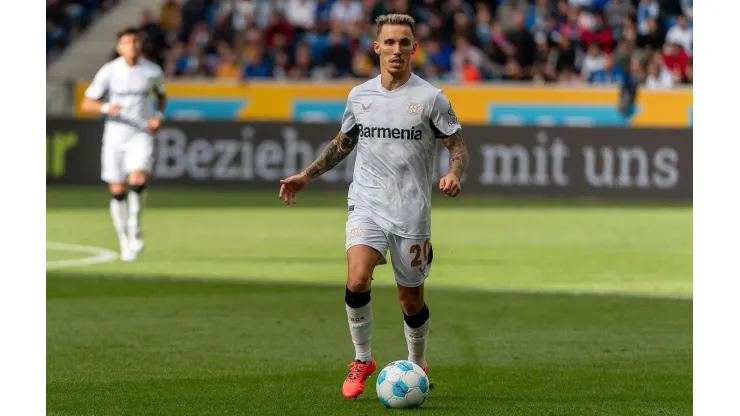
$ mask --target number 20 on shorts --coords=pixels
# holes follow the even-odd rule
[[[430,240],[426,239],[423,243],[423,247],[419,244],[414,244],[409,248],[409,252],[415,256],[411,261],[410,266],[413,267],[418,267],[422,265],[421,259],[423,254],[424,264],[428,263],[430,251]]]

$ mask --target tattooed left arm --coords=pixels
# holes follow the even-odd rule
[[[458,131],[452,135],[446,138],[443,141],[449,152],[449,174],[454,174],[459,179],[461,178],[468,164],[468,151],[464,140],[460,131]]]
[[[451,197],[457,196],[461,190],[461,179],[468,164],[468,152],[460,131],[442,140],[449,151],[449,171],[447,175],[440,180],[440,190]]]

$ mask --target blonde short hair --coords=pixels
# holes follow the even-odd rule
[[[408,15],[404,14],[388,14],[386,15],[381,15],[376,18],[377,29],[376,36],[378,36],[381,30],[384,25],[403,25],[408,26],[411,30],[413,35],[415,32],[415,22],[414,18]]]

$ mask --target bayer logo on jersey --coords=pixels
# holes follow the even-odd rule
[[[376,389],[379,400],[387,407],[392,408],[416,408],[422,405],[426,398],[429,388],[429,383],[427,375],[421,367],[409,361],[403,360],[391,362],[379,373],[376,384]]]

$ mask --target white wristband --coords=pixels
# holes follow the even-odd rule
[[[156,111],[155,116],[157,118],[161,120],[164,119],[164,114],[160,111]]]
[[[101,107],[101,113],[104,114],[108,114],[109,111],[111,107],[112,106],[108,103],[104,103]]]

